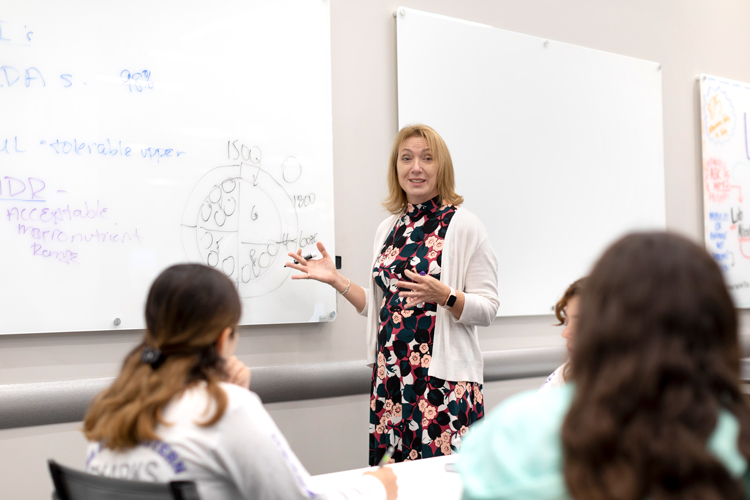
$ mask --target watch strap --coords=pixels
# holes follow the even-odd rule
[[[456,291],[451,286],[450,290],[450,294],[444,306],[444,307],[449,308],[453,307],[454,306],[457,299]]]

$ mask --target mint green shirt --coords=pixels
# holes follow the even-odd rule
[[[519,394],[508,399],[496,408],[482,421],[472,426],[460,449],[457,465],[463,483],[465,500],[494,499],[523,499],[527,500],[570,499],[565,483],[563,471],[562,445],[560,431],[574,394],[574,386],[568,385],[542,392],[532,391]],[[739,425],[733,415],[727,411],[721,411],[716,427],[709,439],[708,447],[734,477],[741,477],[747,473],[748,464],[737,448]]]

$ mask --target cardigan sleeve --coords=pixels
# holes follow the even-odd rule
[[[464,308],[460,318],[456,319],[451,315],[454,322],[475,326],[489,326],[495,318],[499,305],[497,282],[498,265],[496,256],[489,240],[486,236],[469,258],[465,273],[463,291],[465,298]]]
[[[365,295],[365,304],[362,310],[357,312],[359,315],[367,317],[368,315],[368,311],[370,299],[370,296],[369,283],[364,287],[363,288]]]

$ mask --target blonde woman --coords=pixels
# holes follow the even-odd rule
[[[169,267],[153,283],[146,302],[146,332],[143,341],[126,358],[121,372],[110,388],[98,395],[87,412],[84,423],[84,433],[89,442],[85,470],[93,474],[144,481],[161,482],[188,480],[196,482],[201,499],[298,499],[323,498],[393,500],[397,493],[395,474],[387,467],[369,472],[350,486],[318,495],[310,485],[309,475],[290,448],[256,394],[248,390],[251,371],[233,355],[238,339],[235,327],[241,316],[241,305],[235,286],[223,273],[203,265],[187,264]]]
[[[382,222],[376,232],[368,282],[363,288],[341,275],[322,244],[317,244],[322,257],[313,261],[304,259],[301,251],[288,254],[300,264],[288,262],[287,266],[302,272],[292,279],[314,279],[331,285],[367,318],[368,359],[373,368],[370,408],[370,465],[376,464],[390,445],[396,448],[392,459],[397,462],[450,454],[454,452],[471,424],[482,418],[484,412],[482,391],[483,363],[477,337],[477,326],[488,326],[495,317],[499,303],[497,293],[497,262],[486,229],[475,215],[461,205],[464,199],[455,192],[452,160],[445,142],[432,128],[424,125],[405,126],[394,139],[387,178],[390,194],[383,204],[392,215]]]

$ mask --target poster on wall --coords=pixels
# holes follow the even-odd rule
[[[750,84],[709,75],[700,75],[701,124],[704,201],[704,227],[706,247],[722,269],[729,289],[737,307],[750,308],[750,198],[750,153],[747,115],[750,110]]]

